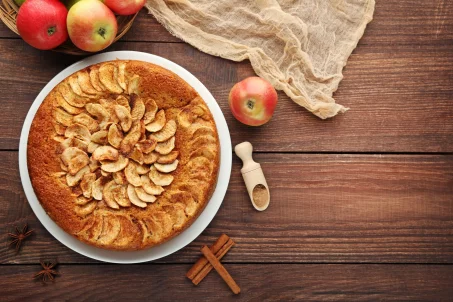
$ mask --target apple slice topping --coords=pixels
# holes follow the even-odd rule
[[[76,206],[75,209],[75,213],[80,217],[85,217],[92,213],[96,208],[97,206],[97,202],[93,201],[91,202],[90,202],[85,205]]]
[[[142,99],[140,98],[133,98],[131,104],[132,104],[131,115],[133,122],[140,121],[143,117],[145,113],[145,105]]]
[[[92,68],[91,66],[89,75],[90,77],[90,81],[92,85],[98,92],[102,92],[106,90],[105,86],[100,82],[99,75],[99,67],[95,66],[93,67]]]
[[[97,180],[93,182],[92,187],[92,196],[94,199],[99,201],[102,200],[103,195],[102,192],[103,192],[104,180],[103,178],[98,178]]]
[[[67,127],[71,125],[72,125],[73,120],[73,116],[65,111],[59,108],[56,108],[54,111],[54,119],[60,124]]]
[[[56,151],[57,154],[62,154],[66,148],[73,147],[74,147],[73,138],[67,138],[63,137],[63,138],[63,140],[60,140],[62,137],[58,136],[57,136],[53,138],[55,139],[54,140],[61,143],[59,144],[61,145],[57,146]]]
[[[118,159],[119,155],[118,150],[110,146],[100,146],[102,147],[98,147],[93,153],[92,156],[94,160],[100,160],[98,161],[106,160],[110,160],[115,161]]]
[[[140,122],[136,123],[135,123],[127,135],[125,136],[120,145],[120,150],[122,154],[127,155],[132,151],[135,145],[139,140],[141,136],[141,123]]]
[[[107,143],[108,139],[107,140],[108,133],[109,132],[105,130],[101,130],[92,134],[91,138],[91,142],[98,143],[96,144],[104,145]]]
[[[118,186],[115,182],[115,181],[112,180],[105,185],[103,189],[103,199],[109,207],[115,209],[119,209],[119,205],[118,204],[115,200],[113,194],[113,189]]]
[[[214,144],[216,143],[216,139],[212,136],[204,135],[205,136],[200,136],[193,140],[192,140],[190,144],[196,146],[205,146],[210,144]]]
[[[64,134],[66,130],[68,128],[60,124],[56,123],[54,123],[54,129],[57,135],[64,135]]]
[[[80,188],[81,188],[83,192],[83,196],[87,198],[91,198],[92,194],[92,186],[94,182],[96,179],[96,175],[93,173],[88,173],[83,176],[80,184]]]
[[[137,186],[141,186],[142,183],[141,180],[140,176],[137,171],[137,165],[132,161],[131,160],[124,170],[127,181],[131,184],[137,187]]]
[[[66,128],[65,135],[65,137],[70,138],[75,138],[79,139],[84,142],[88,145],[91,141],[92,140],[90,131],[89,130],[86,126],[79,124],[72,124]]]
[[[126,74],[126,63],[110,62],[83,70],[69,77],[58,89],[53,100],[53,113],[55,134],[54,139],[61,142],[57,147],[57,154],[61,154],[61,175],[52,175],[65,183],[77,198],[74,206],[76,214],[83,218],[91,214],[96,215],[104,220],[106,214],[99,212],[105,210],[105,206],[115,210],[132,206],[144,208],[156,201],[158,196],[164,192],[164,187],[170,185],[174,179],[171,173],[177,169],[179,152],[174,150],[176,141],[175,137],[177,125],[175,121],[166,119],[166,111],[159,109],[153,98],[142,98],[139,94],[140,76]],[[99,230],[99,242],[106,233],[106,226],[102,223]],[[208,131],[199,133],[196,137],[207,135]],[[135,95],[127,96],[123,91],[128,91]],[[111,241],[110,235],[102,240]],[[111,227],[116,227],[114,222]]]
[[[77,73],[77,78],[79,86],[81,89],[85,94],[94,95],[99,93],[93,86],[91,83],[90,75],[89,74],[86,70],[82,70]]]
[[[156,168],[156,167],[153,166],[150,168],[149,177],[155,185],[162,186],[166,186],[170,185],[173,181],[174,177],[171,175],[167,174],[163,174],[159,172]]]
[[[66,82],[62,82],[58,87],[58,91],[67,102],[71,105],[75,107],[82,108],[86,105],[86,101],[85,99],[78,96],[74,93],[70,87]]]
[[[102,145],[92,142],[90,142],[87,147],[87,152],[89,153],[93,153],[97,148],[101,146]]]
[[[69,187],[73,187],[77,185],[81,180],[83,176],[87,173],[90,173],[90,170],[88,166],[85,166],[85,167],[79,170],[75,175],[71,175],[70,173],[66,174],[66,178],[67,184]]]
[[[117,104],[122,106],[124,107],[130,112],[131,110],[128,98],[127,98],[123,95],[121,95],[117,97],[115,101],[116,101]]]
[[[87,127],[91,133],[98,131],[100,129],[99,124],[97,121],[87,114],[85,113],[81,113],[81,114],[74,116],[73,122],[76,123],[83,125]]]
[[[115,112],[117,116],[120,121],[120,125],[122,129],[124,132],[128,132],[130,129],[132,125],[132,117],[130,112],[126,107],[119,105],[115,105],[114,108]]]
[[[132,204],[133,204],[141,208],[146,208],[148,204],[140,200],[136,193],[135,188],[133,185],[129,184],[127,188],[127,193],[128,197]]]
[[[129,78],[128,85],[128,94],[130,95],[134,94],[139,95],[140,93],[139,89],[140,83],[140,76],[136,75],[133,75],[133,76]]]
[[[97,121],[104,122],[109,120],[110,119],[110,115],[109,113],[102,105],[94,103],[88,103],[85,107],[88,112],[89,113],[93,116],[96,117]]]
[[[107,172],[101,169],[100,172],[102,176],[106,178],[110,178],[111,172]]]
[[[93,160],[91,156],[90,158],[89,167],[91,172],[94,172],[100,168],[100,165],[99,161]]]
[[[174,136],[172,137],[166,141],[157,144],[157,145],[155,149],[158,153],[162,155],[166,155],[170,153],[175,147],[175,138]]]
[[[146,193],[144,189],[140,187],[136,187],[135,190],[137,195],[139,199],[147,203],[153,203],[155,202],[157,198],[153,195]]]
[[[173,163],[169,164],[163,164],[155,163],[154,166],[159,172],[165,173],[169,173],[175,171],[178,165],[179,161],[177,160],[176,159]]]
[[[78,205],[82,206],[87,204],[92,201],[92,198],[87,198],[83,196],[80,196],[76,198],[75,203],[77,205]]]
[[[106,99],[105,98],[101,98],[100,100],[99,98],[99,104],[106,109],[109,113],[109,119],[106,124],[108,123],[110,124],[109,126],[114,123],[119,124],[119,120],[115,112],[114,107],[115,105],[119,105],[117,101],[110,98]]]
[[[152,164],[156,162],[159,157],[159,154],[156,152],[152,152],[148,154],[144,154],[144,163],[147,164]]]
[[[136,147],[134,147],[133,151],[129,153],[128,157],[133,160],[140,165],[142,165],[144,162],[144,156],[142,152]]]
[[[189,127],[196,122],[199,118],[203,119],[207,109],[203,106],[199,104],[200,105],[193,106],[189,108],[183,108],[179,114],[178,115],[178,122],[182,127],[187,128]],[[196,98],[195,101],[197,100]]]
[[[137,165],[137,172],[140,176],[141,175],[149,173],[150,167],[148,165],[142,164],[141,165]]]
[[[151,152],[155,149],[157,145],[157,140],[147,139],[145,140],[139,141],[136,145],[136,146],[142,153],[147,154]]]
[[[197,157],[202,157],[206,158],[210,160],[214,160],[215,158],[215,153],[207,147],[205,146],[197,149],[192,152],[189,157],[191,159]]]
[[[55,101],[54,105],[63,109],[68,113],[74,115],[75,115],[79,114],[83,112],[83,109],[71,105],[63,98],[61,94],[57,92],[56,94],[55,92]]]
[[[87,145],[86,141],[82,141],[81,139],[77,138],[72,138],[73,142],[72,141],[73,146],[78,148],[85,152],[87,152],[87,151],[88,143]]]
[[[113,215],[108,215],[108,219],[104,219],[104,222],[102,227],[102,231],[98,238],[97,243],[101,245],[107,245],[112,243],[118,236],[121,230],[121,225],[118,218]]]
[[[109,129],[108,132],[108,140],[109,144],[116,148],[119,148],[122,140],[123,140],[123,133],[121,132],[116,124],[112,124]]]
[[[166,123],[166,119],[164,110],[160,110],[155,116],[154,120],[150,123],[145,126],[146,130],[150,132],[156,132],[160,130],[164,127]]]
[[[78,78],[77,74],[75,75],[71,75],[68,79],[67,77],[67,81],[70,87],[74,93],[75,94],[80,97],[87,98],[91,96],[85,93],[84,93],[79,85]]]
[[[78,148],[76,147],[68,147],[70,148],[65,149],[61,155],[61,159],[64,164],[66,165],[67,169],[71,175],[75,175],[83,168],[89,164],[89,159],[87,154]]]
[[[115,64],[107,63],[100,66],[99,71],[99,77],[100,81],[107,90],[112,93],[116,94],[120,94],[124,91],[123,90],[119,85],[116,79],[115,74],[116,73],[117,74],[118,73],[117,68]]]
[[[128,197],[127,192],[127,186],[125,185],[118,185],[112,189],[112,194],[115,200],[120,206],[125,207],[130,207],[131,205],[131,203]]]
[[[69,165],[69,161],[74,158],[78,156],[81,156],[86,155],[84,152],[76,147],[67,146],[69,147],[65,148],[61,155],[61,159],[62,161],[66,166]]]
[[[127,83],[125,73],[126,73],[125,69],[126,69],[127,62],[123,62],[125,61],[118,63],[118,74],[117,81],[119,86],[125,91],[127,91]]]
[[[146,193],[153,195],[159,195],[164,192],[164,191],[163,187],[155,184],[151,182],[150,178],[146,175],[142,175],[141,177],[142,183],[142,187]]]
[[[128,182],[124,173],[124,171],[113,172],[113,178],[116,183],[120,185],[124,185],[128,183]]]
[[[145,125],[149,124],[150,123],[155,119],[157,111],[158,111],[158,107],[156,103],[153,99],[146,99],[145,102],[145,110],[144,121]]]
[[[124,157],[121,154],[117,157],[119,158],[115,161],[103,161],[102,163],[101,170],[112,173],[117,172],[122,170],[128,165],[129,161],[129,159]]]
[[[177,126],[175,121],[173,120],[169,120],[161,130],[150,135],[149,139],[154,139],[158,142],[163,142],[169,139],[176,134]]]
[[[203,126],[199,126],[201,127],[196,128],[196,130],[194,130],[192,134],[192,138],[196,138],[200,136],[204,136],[206,135],[214,137],[215,135],[215,133],[213,129],[209,127]]]
[[[157,163],[162,164],[169,164],[175,161],[177,158],[179,154],[179,152],[177,151],[172,151],[168,153],[169,154],[159,156],[158,160],[157,158]]]

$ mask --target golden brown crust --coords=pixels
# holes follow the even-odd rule
[[[91,245],[114,250],[136,250],[158,245],[177,235],[191,225],[203,210],[215,189],[220,161],[220,149],[217,131],[213,118],[207,106],[192,87],[172,72],[152,64],[138,61],[124,61],[119,60],[93,65],[70,76],[55,87],[40,106],[31,126],[28,143],[28,169],[36,195],[49,216],[68,233]],[[154,132],[160,125],[145,128],[155,117],[157,110],[164,110],[165,124],[162,130]],[[107,164],[121,157],[128,162],[119,172],[112,173]],[[110,129],[112,124],[123,132],[120,146],[112,139],[116,129]],[[127,120],[122,121],[120,117],[123,112],[131,117],[130,126]],[[109,146],[109,153],[101,152],[101,145]],[[162,185],[163,193],[153,191],[159,188],[155,183]],[[96,178],[100,190],[96,191],[93,182]],[[114,104],[122,106],[117,114]],[[177,155],[177,162],[167,163],[172,159]],[[155,161],[162,156],[161,164]],[[144,186],[148,181],[152,188]],[[99,191],[104,193],[99,199]]]

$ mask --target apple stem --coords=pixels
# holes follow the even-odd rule
[[[101,37],[105,39],[105,35],[106,31],[105,29],[101,27],[100,29],[99,27],[98,33]]]
[[[48,36],[53,36],[51,35],[55,34],[56,30],[56,27],[54,26],[50,27],[47,29],[47,32]]]
[[[248,100],[247,101],[246,106],[251,110],[253,110],[255,102],[253,101],[255,100],[250,99]]]

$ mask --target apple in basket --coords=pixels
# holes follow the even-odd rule
[[[67,21],[67,25],[69,36],[74,45],[85,51],[92,52],[96,52],[104,49],[113,43],[117,33],[118,27],[116,18],[111,10],[103,3],[97,0],[81,0],[73,5],[68,12]]]
[[[68,36],[66,25],[66,19],[68,12],[65,6],[59,0],[28,0],[20,6],[16,22],[19,33],[25,42],[36,48],[44,50],[55,48],[64,42]]]
[[[137,13],[145,4],[146,0],[102,0],[112,11],[119,15],[129,15]]]
[[[250,77],[234,85],[229,94],[229,106],[235,118],[246,125],[255,126],[259,126],[268,122],[271,118],[277,104],[278,98],[277,92],[269,82],[259,77]]]

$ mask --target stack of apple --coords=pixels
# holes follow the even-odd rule
[[[134,14],[140,10],[144,5],[147,0],[65,0],[63,3],[57,0],[15,0],[20,7],[17,18],[17,26],[19,33],[25,42],[36,48],[44,50],[52,49],[57,47],[66,41],[69,37],[73,44],[84,51],[91,52],[96,52],[106,48],[111,44],[116,36],[118,28],[117,21],[115,14],[122,15],[129,15]]]

